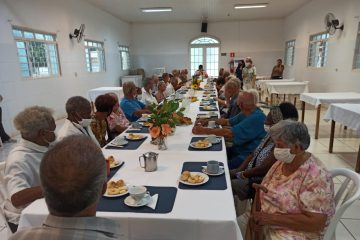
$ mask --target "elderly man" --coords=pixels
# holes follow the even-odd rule
[[[35,200],[42,197],[42,192],[40,185],[39,169],[41,160],[45,153],[48,149],[50,144],[55,141],[56,137],[54,132],[56,127],[54,119],[52,115],[52,110],[48,108],[38,106],[34,106],[25,109],[16,116],[14,120],[14,125],[21,135],[21,139],[17,145],[12,149],[7,158],[4,174],[4,182],[6,191],[4,204],[3,208],[6,219],[12,232],[16,231],[22,209]]]
[[[222,114],[222,117],[228,119],[233,117],[240,113],[240,109],[237,104],[237,100],[241,86],[241,83],[239,79],[235,78],[230,80],[225,84],[225,91],[224,93],[226,101],[219,99],[218,98],[219,104],[220,105],[222,105],[227,108],[224,114]]]
[[[143,114],[150,113],[150,111],[146,108],[145,104],[137,100],[137,89],[134,83],[130,81],[131,82],[125,82],[123,85],[124,98],[121,101],[120,106],[124,113],[127,119],[131,122],[137,121],[142,115]]]
[[[154,85],[154,81],[153,78],[146,78],[145,81],[144,86],[142,89],[142,93],[141,102],[145,104],[147,106],[154,104],[157,104],[157,101],[155,97],[153,96],[152,91]]]
[[[23,240],[27,239],[48,240],[73,239],[71,240],[86,239],[124,239],[120,230],[120,225],[112,220],[96,217],[96,209],[99,199],[106,190],[106,168],[105,159],[100,149],[95,143],[85,136],[76,135],[65,138],[46,153],[41,163],[40,170],[40,175],[41,183],[46,203],[50,214],[49,215],[42,226],[27,230],[21,231],[12,236],[10,239]]]
[[[240,92],[237,103],[241,111],[241,113],[230,119],[219,118],[216,123],[226,127],[219,129],[206,128],[200,125],[208,123],[205,121],[199,122],[194,126],[193,131],[194,134],[214,134],[218,136],[224,136],[227,141],[232,141],[233,145],[228,151],[228,164],[230,169],[234,169],[240,165],[248,155],[252,153],[266,134],[264,129],[265,115],[257,106],[258,98],[258,93],[254,90],[250,90],[248,91]]]
[[[89,137],[99,146],[100,146],[95,136],[92,131],[90,126],[92,121],[91,116],[91,105],[89,101],[85,98],[80,96],[75,96],[68,99],[66,103],[65,107],[67,114],[67,120],[66,118],[64,124],[61,128],[58,133],[58,140],[61,140],[66,137],[72,135],[84,135]]]

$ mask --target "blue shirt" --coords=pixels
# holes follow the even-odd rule
[[[228,120],[232,128],[231,129],[233,136],[233,145],[231,150],[232,154],[231,158],[234,159],[234,156],[238,161],[239,166],[243,160],[254,151],[256,147],[260,144],[261,140],[265,137],[266,133],[264,129],[264,124],[266,117],[264,113],[258,108],[248,116],[246,116],[242,113],[240,113],[234,117]]]
[[[124,113],[127,119],[131,122],[137,121],[140,118],[136,116],[135,117],[134,113],[139,110],[143,109],[145,106],[146,105],[136,99],[129,99],[123,98],[121,101],[120,106]]]

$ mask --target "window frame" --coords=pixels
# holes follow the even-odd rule
[[[123,45],[118,45],[118,49],[120,56],[121,63],[121,67],[122,71],[126,71],[131,69],[130,54],[130,50],[129,46]],[[124,68],[124,63],[122,55],[122,52],[124,52],[128,55],[126,56],[128,65],[127,67],[129,68]]]
[[[360,21],[358,24],[358,30],[356,34],[355,48],[354,51],[353,66],[353,70],[360,70]]]
[[[209,75],[209,77],[211,76],[208,70],[207,65],[207,51],[205,51],[209,48],[214,48],[214,47],[218,48],[218,56],[217,61],[218,67],[216,75],[211,77],[217,77],[220,66],[221,46],[221,40],[216,37],[208,35],[202,35],[194,38],[190,40],[189,45],[189,49],[190,71],[192,76],[194,73],[192,66],[191,56],[191,49],[194,48],[202,48],[202,63],[205,69]],[[218,43],[194,43],[194,41],[198,40],[204,38],[209,38],[216,41]],[[196,67],[195,72],[197,69]]]
[[[307,59],[307,67],[314,68],[322,68],[326,67],[328,58],[328,45],[330,37],[330,35],[329,33],[325,31],[326,32],[322,32],[310,35],[309,38],[308,54]],[[311,48],[313,44],[316,44],[320,42],[325,42],[324,46],[325,50],[324,52],[323,50],[323,59],[320,63],[320,66],[317,65],[316,56],[311,56]],[[323,34],[327,35],[327,38],[322,38]],[[320,39],[313,40],[313,38],[318,38]]]
[[[286,66],[292,66],[294,65],[295,55],[296,39],[291,39],[293,40],[289,40],[285,42],[285,51],[284,62]],[[292,48],[291,59],[291,61],[292,62],[288,63],[288,52],[292,46],[293,50]]]
[[[61,76],[61,66],[60,61],[59,50],[57,40],[57,34],[40,30],[37,30],[30,28],[13,25],[11,27],[12,34],[17,52],[18,62],[19,60],[20,71],[21,77],[25,79],[41,79],[52,78]],[[36,74],[34,70],[33,63],[30,58],[31,56],[27,53],[31,51],[30,50],[30,42],[44,43],[45,45],[44,50],[46,47],[46,62],[49,73],[48,75],[44,75]],[[24,42],[24,48],[26,52],[26,56],[29,76],[24,76],[23,73],[20,60],[18,42]],[[51,60],[49,45],[53,45],[56,56],[55,56],[57,68],[56,74],[54,74],[53,64]],[[34,38],[28,38],[24,36],[25,32],[33,34]],[[14,35],[14,31],[22,31],[22,36],[20,37]],[[54,39],[52,41],[46,39],[46,35],[50,36]],[[43,35],[43,39],[36,38],[37,33],[39,35]]]
[[[105,51],[105,46],[104,42],[95,40],[88,39],[84,39],[85,60],[86,62],[86,71],[89,73],[102,73],[106,72],[106,68]],[[92,71],[93,68],[92,67],[91,60],[90,51],[88,52],[86,51],[90,48],[96,48],[98,53],[100,49],[102,59],[99,58],[99,71]],[[102,47],[94,46],[88,46],[88,43],[92,42],[90,43],[100,44],[101,46]],[[89,62],[89,63],[90,71],[88,67],[88,62]],[[89,57],[89,61],[88,61],[88,57]]]

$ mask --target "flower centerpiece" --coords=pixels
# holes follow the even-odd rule
[[[151,126],[149,129],[150,130],[150,134],[153,140],[152,142],[159,145],[159,150],[166,150],[167,148],[165,142],[166,137],[172,133],[172,129],[174,129],[179,122],[176,116],[183,115],[184,108],[179,108],[179,103],[173,99],[169,101],[165,99],[161,105],[156,105],[154,104],[149,107],[151,114],[148,121],[150,122]]]
[[[194,75],[196,76],[193,76],[192,80],[191,89],[198,90],[200,89],[200,86],[201,80],[198,79],[198,76]]]

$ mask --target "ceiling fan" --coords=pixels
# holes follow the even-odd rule
[[[343,30],[344,28],[344,24],[343,24],[340,26],[339,27],[340,24],[338,19],[336,19],[333,13],[328,13],[325,17],[325,24],[327,32],[331,35],[335,34],[336,30],[338,29]]]
[[[80,43],[84,35],[85,25],[86,24],[81,24],[79,29],[75,29],[74,32],[69,34],[69,38],[71,39],[76,38],[78,43]]]

